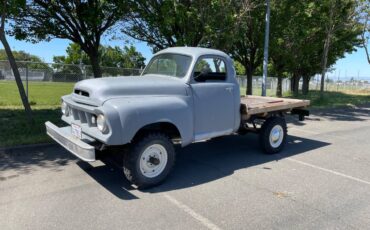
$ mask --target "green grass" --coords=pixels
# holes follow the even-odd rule
[[[293,95],[289,93],[284,94],[283,97],[291,98],[304,99],[312,101],[311,102],[310,108],[331,108],[345,106],[350,106],[363,104],[370,103],[370,89],[344,89],[338,92],[334,91],[328,91],[324,92],[324,96],[322,99],[320,96],[320,91],[315,90],[311,90],[308,95],[303,95],[301,94],[297,95]],[[257,89],[253,88],[253,95],[261,96],[261,89]],[[276,96],[274,91],[267,89],[265,94],[268,96]],[[240,88],[240,94],[245,95],[247,89],[243,88]]]
[[[261,96],[262,92],[262,89],[258,88],[253,88],[252,90],[252,94],[257,96]],[[270,90],[271,89],[266,89],[266,95],[269,96],[275,96],[275,95],[274,91]],[[242,87],[240,89],[240,94],[244,96],[246,95],[246,88]]]
[[[33,110],[34,124],[28,124],[19,95],[18,89],[14,81],[0,81],[0,147],[29,144],[50,142],[51,140],[45,133],[45,128],[44,123],[49,120],[58,125],[64,125],[60,118],[61,116],[60,108],[61,96],[71,93],[73,88],[74,83],[33,82],[30,82],[29,87],[29,97],[31,106]]]
[[[332,108],[346,106],[350,106],[359,105],[363,104],[370,103],[370,92],[364,91],[358,91],[352,92],[348,91],[344,92],[333,92],[335,91],[324,92],[324,97],[321,99],[319,91],[310,91],[308,95],[300,95],[294,96],[290,94],[285,95],[285,97],[295,98],[300,99],[306,99],[311,101],[311,107],[316,108]]]
[[[13,109],[8,108],[4,109],[0,107],[0,147],[5,147],[10,146],[31,144],[40,143],[44,143],[51,142],[51,140],[45,133],[45,121],[51,121],[58,125],[64,125],[60,118],[61,117],[61,113],[59,108],[49,109],[33,109],[34,124],[29,124],[26,118],[24,110],[19,108],[11,108]]]
[[[45,108],[56,107],[60,105],[60,97],[67,94],[71,93],[73,88],[74,83],[65,83],[43,82],[29,82],[29,101],[33,108]],[[0,81],[0,107],[22,107],[22,103],[20,99],[18,89],[16,83],[13,81]]]
[[[71,93],[74,83],[30,82],[29,87],[30,102],[33,110],[34,124],[28,124],[15,82],[11,81],[0,81],[0,147],[9,146],[50,142],[51,140],[45,133],[44,122],[49,120],[58,125],[62,125],[60,108],[60,100],[61,96]],[[318,91],[311,91],[307,96],[299,95],[294,98],[307,99],[311,100],[312,107],[323,108],[362,104],[370,102],[370,91],[325,92],[325,99],[320,99]],[[254,88],[254,95],[260,95],[262,90]],[[245,88],[241,88],[241,94],[245,95]],[[273,96],[272,92],[268,90],[266,95]],[[284,97],[294,97],[288,94]]]

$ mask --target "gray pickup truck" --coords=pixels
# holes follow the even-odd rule
[[[169,173],[175,162],[174,144],[188,145],[192,143],[226,135],[244,134],[250,132],[259,134],[261,146],[266,153],[272,154],[282,150],[286,141],[287,128],[284,116],[288,114],[297,114],[301,120],[309,113],[304,108],[309,105],[309,101],[301,100],[254,96],[240,97],[240,90],[232,60],[228,55],[220,51],[211,49],[188,47],[177,47],[163,50],[155,54],[140,76],[126,77],[111,77],[79,81],[73,89],[73,93],[62,97],[62,120],[66,122],[68,126],[60,128],[50,122],[46,122],[47,134],[69,151],[84,161],[96,161],[97,153],[107,149],[119,147],[126,152],[123,156],[123,171],[127,179],[138,187],[143,188],[155,185],[163,181]]]

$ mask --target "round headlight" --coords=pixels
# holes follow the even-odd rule
[[[67,108],[68,110],[68,105],[63,101],[62,100],[61,108],[61,112],[64,114],[66,114]]]
[[[105,116],[101,114],[99,116],[98,114],[97,121],[97,128],[102,132],[106,132],[108,128],[106,123]]]

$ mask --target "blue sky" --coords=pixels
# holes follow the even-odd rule
[[[370,65],[367,61],[364,49],[359,48],[357,52],[354,52],[350,54],[346,54],[345,57],[337,61],[337,63],[333,67],[336,69],[331,73],[329,73],[329,77],[337,78],[339,74],[340,78],[360,77],[358,78],[362,79],[370,79]],[[41,42],[35,44],[16,40],[12,37],[8,37],[9,44],[13,50],[23,50],[29,53],[36,55],[40,57],[46,62],[52,62],[53,56],[64,55],[66,48],[70,42],[69,40],[55,39],[49,42]],[[137,50],[143,54],[147,61],[151,58],[152,54],[151,50],[146,43],[140,42],[136,42],[132,41],[131,43],[136,46]],[[102,38],[102,45],[120,46],[121,47],[125,45],[125,43],[121,41],[117,40],[113,40],[106,38]],[[370,50],[370,44],[369,47]]]

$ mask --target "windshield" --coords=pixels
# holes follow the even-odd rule
[[[181,78],[185,76],[190,65],[192,58],[189,56],[178,54],[172,54],[168,53],[166,54],[161,54],[154,57],[152,59],[146,68],[142,75],[151,74],[156,74],[160,75],[171,76]]]

